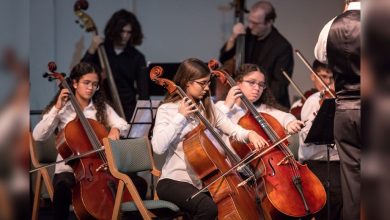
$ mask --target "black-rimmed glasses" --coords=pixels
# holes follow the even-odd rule
[[[258,82],[251,80],[244,80],[242,81],[248,83],[251,87],[255,87],[253,86],[257,85],[261,88],[265,89],[267,87],[265,83],[263,82]]]
[[[194,80],[194,82],[195,82],[203,88],[207,88],[205,87],[210,86],[211,82],[211,80],[205,81],[198,81]]]

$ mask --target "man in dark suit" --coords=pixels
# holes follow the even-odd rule
[[[291,76],[293,71],[293,66],[294,64],[292,46],[279,32],[273,25],[276,18],[276,13],[274,8],[270,2],[266,1],[259,1],[252,6],[248,18],[248,26],[246,29],[242,23],[237,23],[233,28],[233,33],[229,39],[221,49],[220,54],[220,61],[223,63],[233,57],[235,53],[236,39],[238,35],[245,34],[245,63],[250,63],[257,64],[265,70],[268,88],[270,88],[277,101],[282,105],[288,108],[290,107],[290,103],[288,91],[289,83],[280,70],[283,69]]]

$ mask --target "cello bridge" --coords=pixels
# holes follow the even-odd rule
[[[289,163],[289,159],[294,157],[292,156],[294,155],[289,155],[285,157],[284,157],[281,161],[277,163],[277,166],[279,166],[283,164],[284,165],[288,163]]]
[[[96,172],[99,172],[100,170],[107,171],[108,170],[108,166],[107,163],[104,163],[100,165],[96,170]]]

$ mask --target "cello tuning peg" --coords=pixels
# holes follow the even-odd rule
[[[79,20],[75,20],[75,23],[78,24],[81,22]]]
[[[42,78],[46,78],[50,75],[46,72],[45,73],[44,72],[42,76],[44,77]]]
[[[48,81],[52,82],[50,81],[53,81],[53,79],[54,78],[50,77],[49,76]]]

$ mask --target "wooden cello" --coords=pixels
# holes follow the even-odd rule
[[[75,213],[79,219],[111,219],[115,200],[115,194],[118,181],[109,172],[106,158],[104,152],[100,152],[83,157],[79,159],[70,161],[67,165],[71,166],[74,172],[76,183],[72,190],[72,201]],[[54,62],[49,62],[49,69],[50,73],[46,74],[49,80],[55,79],[59,80],[62,87],[69,90],[69,99],[76,112],[76,118],[68,123],[58,136],[56,142],[59,154],[64,158],[68,158],[73,156],[87,153],[91,151],[96,151],[102,147],[102,139],[108,135],[106,128],[101,124],[95,120],[86,118],[73,93],[68,83],[63,74],[55,72],[56,66]],[[130,194],[126,193],[123,200],[127,202],[131,200]]]
[[[194,113],[200,121],[199,125],[185,136],[183,147],[186,160],[202,182],[206,185],[221,176],[221,174],[229,170],[231,166],[227,161],[227,157],[216,148],[217,144],[224,150],[228,158],[235,161],[236,159],[207,119],[198,110]],[[237,186],[243,181],[236,172],[232,172],[210,185],[208,189],[214,201],[218,207],[218,219],[240,219],[244,220],[255,219],[259,219],[259,214],[252,191],[247,185]],[[170,94],[174,93],[178,93],[182,98],[187,97],[185,92],[173,82],[167,79],[159,78],[163,71],[161,67],[157,66],[150,71],[150,78],[156,83],[166,88]]]
[[[108,85],[110,91],[110,95],[112,98],[114,108],[121,118],[126,119],[125,115],[118,91],[109,62],[104,45],[99,45],[97,51],[100,63],[104,74],[107,79]],[[82,24],[81,26],[85,28],[86,32],[92,32],[94,36],[98,36],[98,31],[96,26],[94,22],[90,16],[86,13],[84,11],[88,9],[88,4],[87,0],[78,0],[74,6],[74,11],[76,15],[79,19]]]
[[[262,207],[266,218],[271,219],[285,219],[289,217],[301,217],[316,213],[325,205],[326,199],[325,189],[317,177],[310,171],[306,165],[302,165],[295,161],[294,156],[288,148],[288,142],[284,141],[257,160],[252,161],[251,165],[258,175],[257,180],[261,181],[262,187],[257,189],[260,193],[265,191],[266,195],[262,198]],[[285,137],[284,129],[276,119],[267,114],[257,112],[256,108],[245,96],[241,96],[241,100],[248,110],[246,114],[239,120],[238,124],[247,129],[254,130],[271,144]],[[225,71],[217,70],[218,64],[216,60],[211,60],[208,64],[214,75],[218,76],[222,82],[227,82],[231,87],[237,84]],[[244,158],[254,150],[250,145],[239,143],[231,139],[231,145],[240,157]]]

